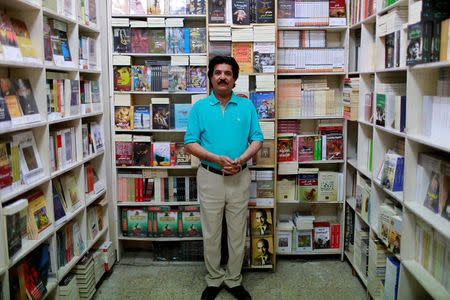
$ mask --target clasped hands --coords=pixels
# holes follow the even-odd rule
[[[239,172],[242,164],[241,160],[239,157],[234,160],[224,155],[220,155],[218,158],[217,163],[219,165],[223,168],[220,170],[226,174],[235,174]]]

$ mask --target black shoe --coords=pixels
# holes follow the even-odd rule
[[[222,288],[221,286],[217,287],[211,286],[207,286],[204,291],[203,291],[201,296],[201,300],[214,300]]]
[[[251,300],[251,297],[247,290],[241,285],[231,288],[225,286],[225,289],[233,295],[236,299],[241,300]]]

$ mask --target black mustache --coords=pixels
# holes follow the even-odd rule
[[[229,83],[225,80],[220,80],[219,79],[218,84],[224,83],[227,84]]]

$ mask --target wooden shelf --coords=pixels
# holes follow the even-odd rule
[[[450,294],[434,277],[417,262],[412,260],[402,261],[402,264],[409,272],[421,285],[433,299],[450,299]]]

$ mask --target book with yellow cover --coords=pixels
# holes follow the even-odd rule
[[[80,197],[79,191],[78,190],[77,181],[73,173],[69,172],[65,176],[61,177],[61,181],[63,189],[64,195],[64,197],[69,207],[70,206],[71,206],[71,210],[72,212],[79,208],[80,207],[82,203]]]
[[[251,42],[232,42],[231,47],[231,56],[234,57],[240,68],[240,73],[245,74],[249,74],[253,73],[253,43]]]
[[[25,23],[23,21],[15,19],[10,19],[15,32],[18,45],[22,54],[23,60],[27,62],[37,62],[39,61],[28,30]]]
[[[12,81],[8,78],[0,78],[0,84],[1,92],[4,98],[11,118],[15,118],[23,116],[18,100]]]
[[[36,240],[47,234],[45,233],[51,232],[52,228],[52,222],[47,206],[46,202],[45,197],[42,191],[38,190],[27,197],[28,201],[28,229],[29,239]]]

